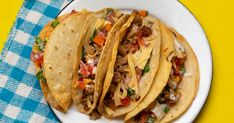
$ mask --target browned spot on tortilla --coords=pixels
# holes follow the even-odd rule
[[[165,52],[169,49],[167,48],[165,48],[164,51]]]
[[[71,56],[71,52],[69,50],[68,55],[69,58]]]
[[[54,50],[58,50],[58,47],[57,46],[53,47],[56,49]]]

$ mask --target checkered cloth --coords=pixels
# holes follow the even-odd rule
[[[31,122],[35,123],[46,122],[60,122],[57,118],[46,102],[41,91],[39,83],[35,76],[35,69],[33,64],[30,60],[30,55],[34,41],[35,36],[37,36],[45,24],[52,19],[56,17],[59,12],[70,0],[25,0],[22,7],[19,12],[18,16],[7,41],[0,57],[0,122],[8,123],[9,122]]]

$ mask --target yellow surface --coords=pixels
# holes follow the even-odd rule
[[[196,122],[201,123],[229,123],[233,122],[234,116],[234,107],[233,103],[234,97],[234,79],[232,78],[234,73],[234,65],[231,63],[234,62],[234,28],[234,0],[225,0],[225,2],[220,0],[181,0],[194,14],[198,19],[204,28],[205,32],[206,32],[210,42],[213,54],[214,70],[212,85],[211,91],[206,104],[196,120]],[[0,50],[3,46],[3,41],[5,41],[9,32],[13,22],[23,0],[6,0],[1,1],[0,8]]]
[[[23,2],[23,0],[1,0],[0,3],[0,52],[4,45],[4,41],[5,42],[8,36],[8,34],[10,31],[11,27],[15,20],[17,14]]]

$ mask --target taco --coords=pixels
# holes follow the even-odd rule
[[[64,22],[65,20],[66,19],[75,14],[77,14],[77,12],[73,11],[72,12],[58,17],[54,20],[46,24],[39,34],[38,37],[35,38],[35,42],[33,46],[31,55],[30,57],[34,64],[37,72],[36,76],[38,79],[43,93],[45,97],[45,100],[54,108],[62,112],[66,112],[67,110],[67,108],[65,108],[58,103],[52,95],[45,78],[44,75],[43,59],[45,50],[46,43],[47,43],[49,38],[51,34],[59,24]]]
[[[121,42],[116,42],[112,53],[112,57],[108,69],[104,83],[102,95],[100,99],[98,109],[100,113],[106,117],[111,118],[117,117],[123,115],[132,110],[138,105],[147,93],[153,81],[154,76],[158,68],[159,59],[160,51],[161,37],[159,29],[159,21],[155,18],[146,14],[147,13],[145,10],[144,14],[134,11],[132,15],[134,15],[134,18],[126,23],[121,30]]]
[[[125,116],[125,121],[130,122],[142,122],[140,123],[149,122],[170,122],[177,118],[181,115],[188,109],[196,95],[198,87],[199,74],[198,63],[195,55],[193,51],[185,39],[177,32],[174,29],[166,27],[163,23],[160,24],[162,35],[162,42],[168,46],[173,46],[173,52],[166,55],[168,57],[161,56],[164,60],[161,61],[159,71],[155,76],[154,83],[149,91],[149,92],[140,105],[139,105]],[[165,47],[162,44],[162,52],[172,48]]]
[[[111,52],[115,42],[118,40],[120,40],[118,36],[121,28],[129,18],[129,14],[124,15],[120,12],[111,8],[107,8],[96,12],[89,17],[86,22],[85,21],[87,30],[81,44],[78,49],[78,57],[79,61],[77,63],[77,73],[74,75],[77,80],[73,81],[72,92],[73,101],[78,110],[83,113],[91,115],[91,119],[95,119],[99,118],[98,113],[95,109],[97,103],[102,91],[103,81],[104,80],[108,65],[110,61]]]
[[[36,38],[31,57],[37,67],[37,71],[38,71],[36,75],[40,82],[41,87],[46,99],[51,106],[62,112],[66,112],[72,100],[71,97],[71,88],[72,78],[70,75],[72,75],[74,70],[74,63],[76,63],[76,59],[70,60],[66,60],[61,58],[66,56],[68,59],[73,56],[68,56],[70,55],[77,54],[77,49],[81,35],[82,29],[84,26],[82,19],[86,19],[88,13],[82,13],[74,11],[73,10],[70,14],[66,14],[56,19],[52,22],[46,25],[41,32],[37,38]],[[61,61],[65,62],[70,64],[70,68],[67,64],[61,64]]]

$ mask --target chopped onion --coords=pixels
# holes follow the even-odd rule
[[[97,67],[95,66],[92,71],[92,74],[96,74],[97,72]]]
[[[157,101],[155,107],[152,111],[155,113],[155,114],[157,118],[157,121],[159,121],[166,115],[164,111],[163,112],[163,108]]]

